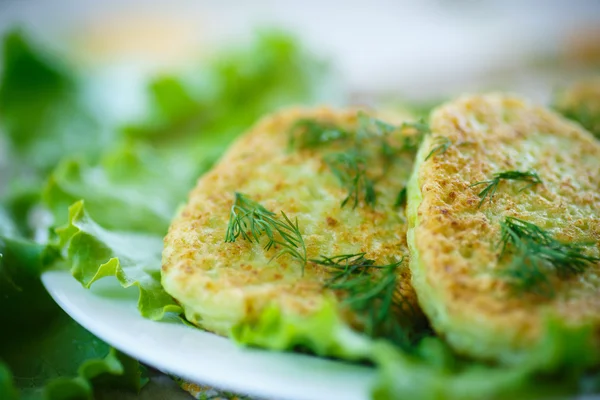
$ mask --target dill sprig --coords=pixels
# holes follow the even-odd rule
[[[433,138],[433,140],[434,146],[426,157],[425,160],[426,161],[430,158],[434,156],[435,154],[439,155],[445,153],[452,144],[452,141],[448,138],[444,136],[437,136]]]
[[[383,161],[384,168],[383,166],[384,173],[387,173],[392,163],[397,152],[397,149],[389,143],[388,136],[399,128],[382,120],[369,116],[363,112],[359,112],[358,117],[359,123],[355,138],[354,151],[363,151],[362,141],[367,140],[378,140],[380,143],[380,154]]]
[[[365,141],[372,141],[380,146],[379,155],[383,162],[382,177],[388,172],[398,153],[404,151],[416,151],[424,135],[430,131],[427,124],[421,120],[416,122],[404,122],[398,126],[370,116],[363,112],[359,112],[357,128],[353,131],[346,130],[334,124],[313,119],[300,119],[290,128],[290,147],[299,149],[316,148],[336,141],[351,142],[347,151],[329,154],[324,157],[325,162],[343,187],[347,189],[347,195],[341,203],[341,208],[351,203],[355,209],[363,197],[367,206],[374,207],[376,202],[375,179],[368,177],[367,170],[368,163],[374,158],[366,152]],[[390,143],[389,138],[390,134],[407,129],[414,130],[415,134],[403,136],[401,146],[395,146]]]
[[[404,187],[398,192],[394,205],[394,207],[398,208],[399,207],[405,206],[407,201],[407,189],[408,188]]]
[[[281,246],[281,250],[271,259],[278,258],[286,254],[302,263],[302,273],[307,261],[305,244],[299,228],[297,219],[293,221],[281,210],[281,217],[267,209],[257,202],[240,193],[235,192],[235,200],[230,212],[230,217],[225,238],[225,243],[234,243],[238,237],[253,243],[259,243],[260,238],[264,235],[269,239],[263,248],[267,251],[274,247]]]
[[[356,133],[359,139],[363,138],[384,137],[399,129],[399,127],[395,125],[389,123],[377,118],[371,116],[361,111],[358,114],[358,129]]]
[[[532,223],[512,217],[506,217],[501,224],[501,250],[500,257],[512,256],[509,266],[501,272],[510,282],[512,286],[520,292],[531,292],[548,297],[552,297],[554,293],[548,274],[553,273],[562,278],[581,273],[590,265],[600,261],[600,258],[585,255],[585,247],[591,245],[583,243],[570,243],[562,242],[552,237],[549,232]]]
[[[366,174],[366,159],[361,153],[354,151],[340,153],[334,153],[330,154],[325,157],[325,162],[339,181],[341,185],[347,189],[348,193],[346,197],[341,204],[342,208],[353,199],[353,208],[356,208],[362,195],[366,204],[373,207],[376,200],[376,195],[373,182]]]
[[[411,129],[415,131],[415,134],[403,136],[403,142],[401,147],[401,151],[407,151],[416,152],[418,149],[423,139],[426,134],[430,133],[429,125],[421,119],[416,122],[405,122],[401,124],[401,129]]]
[[[311,148],[315,148],[325,144],[340,140],[348,139],[351,135],[349,132],[334,124],[314,119],[300,119],[294,123],[290,130],[290,134],[289,147],[302,149]]]
[[[416,151],[418,148],[425,134],[430,132],[428,124],[422,119],[415,122],[404,122],[399,125],[394,125],[373,117],[361,112],[359,115],[359,129],[357,133],[359,138],[370,138],[377,137],[381,138],[382,150],[383,155],[392,153],[395,154],[402,151]],[[389,144],[387,137],[394,132],[401,132],[406,130],[411,130],[415,132],[410,135],[406,135],[402,136],[402,143],[400,147],[395,147]]]
[[[400,346],[408,347],[415,341],[415,334],[408,325],[412,320],[411,315],[417,313],[411,303],[406,300],[397,288],[397,268],[403,263],[404,258],[395,263],[384,265],[376,265],[375,261],[367,258],[365,253],[359,253],[328,257],[324,256],[309,261],[327,268],[331,271],[331,276],[325,283],[325,287],[345,293],[344,303],[363,318],[365,333],[373,337],[385,337],[390,339]]]
[[[496,192],[499,185],[502,180],[514,180],[528,182],[528,184],[519,189],[519,192],[523,191],[537,184],[541,184],[542,181],[538,174],[532,171],[504,171],[506,172],[495,173],[492,179],[471,184],[470,187],[486,184],[487,186],[477,195],[482,199],[479,203],[478,208],[484,203],[487,197],[491,201]]]
[[[421,134],[426,134],[430,132],[430,128],[428,124],[421,117],[418,121],[414,122],[403,122],[401,125],[401,129],[413,129],[417,132]]]

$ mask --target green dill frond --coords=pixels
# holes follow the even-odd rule
[[[348,193],[346,197],[341,204],[342,208],[353,199],[353,208],[356,208],[359,203],[361,196],[367,205],[374,207],[376,199],[376,194],[373,181],[366,176],[367,161],[364,155],[357,151],[350,151],[343,153],[335,153],[327,155],[324,160],[334,175],[343,187],[347,189]]]
[[[391,124],[377,118],[370,116],[360,110],[358,113],[358,122],[357,139],[379,137],[384,137],[398,130],[400,128],[398,126]]]
[[[479,209],[487,197],[491,201],[496,192],[499,185],[502,180],[512,180],[528,182],[528,184],[522,187],[519,192],[523,191],[537,184],[542,184],[542,181],[538,174],[532,171],[504,171],[506,172],[495,173],[492,179],[471,184],[470,187],[486,184],[487,185],[478,195],[481,199],[478,206]]]
[[[407,189],[408,188],[404,187],[398,192],[394,205],[396,208],[405,206],[407,201]]]
[[[334,124],[312,119],[300,119],[290,128],[289,135],[289,147],[301,149],[314,148],[339,140],[345,140],[351,137],[351,133]]]
[[[235,200],[230,212],[230,216],[225,238],[225,243],[234,243],[238,237],[253,243],[259,243],[261,236],[266,236],[268,240],[264,247],[266,251],[278,246],[281,250],[272,258],[278,258],[286,254],[302,263],[302,273],[307,261],[305,244],[299,228],[297,218],[294,222],[282,211],[280,216],[268,210],[260,204],[243,194],[235,192]]]
[[[360,112],[359,117],[359,123],[358,138],[369,138],[378,137],[382,139],[382,155],[395,153],[402,151],[416,151],[421,143],[424,136],[430,132],[429,126],[421,119],[415,122],[404,122],[399,125],[393,125]],[[402,136],[402,144],[399,148],[395,148],[387,142],[387,137],[394,132],[403,132],[408,130],[414,133]]]
[[[397,154],[397,149],[390,145],[386,140],[382,140],[381,147],[381,157],[383,161],[383,174],[386,174],[391,166]]]
[[[508,216],[501,224],[501,250],[500,257],[512,257],[509,266],[501,272],[518,292],[532,292],[552,298],[553,292],[549,279],[549,275],[554,274],[562,278],[581,273],[589,266],[600,261],[600,258],[586,255],[585,248],[591,244],[579,243],[567,243],[557,240],[546,231],[536,225],[523,220]]]
[[[410,328],[402,324],[403,317],[397,313],[413,314],[417,312],[410,303],[404,299],[397,289],[397,268],[403,263],[404,258],[395,263],[384,265],[376,265],[375,261],[367,258],[365,253],[357,253],[328,257],[322,256],[318,259],[309,260],[330,270],[331,276],[325,283],[325,287],[345,293],[344,303],[364,319],[365,333],[372,337],[385,337],[405,348],[414,343],[415,335]],[[412,321],[411,315],[404,315],[406,321]]]
[[[404,122],[400,125],[402,130],[407,129],[413,129],[417,132],[424,135],[430,133],[430,128],[428,124],[422,118],[415,122]]]
[[[384,167],[383,166],[384,175],[388,171],[393,162],[395,157],[398,152],[398,149],[391,145],[388,140],[390,134],[400,129],[400,127],[370,116],[362,112],[358,112],[358,118],[359,122],[354,149],[357,151],[362,151],[362,141],[367,140],[375,140],[380,142],[380,155],[383,161]]]
[[[432,139],[435,146],[434,146],[426,157],[425,160],[426,161],[430,158],[437,154],[438,155],[445,153],[452,144],[452,141],[448,138],[444,136],[437,136]]]
[[[428,124],[427,124],[422,119],[416,122],[404,122],[401,126],[401,130],[408,129],[415,131],[413,134],[403,136],[403,141],[402,145],[401,150],[404,151],[416,152],[422,142],[425,135],[430,133],[430,129]]]
[[[358,253],[354,254],[350,254],[328,257],[321,255],[319,259],[311,259],[310,261],[318,265],[329,267],[334,273],[324,286],[329,287],[339,281],[343,282],[353,275],[361,275],[369,272],[369,269],[375,265],[375,261],[365,258],[366,253]]]
[[[379,156],[383,163],[382,176],[388,173],[389,169],[393,164],[399,152],[417,150],[425,134],[429,132],[429,126],[422,120],[415,122],[405,122],[399,125],[394,125],[370,116],[363,112],[357,114],[358,122],[356,130],[352,131],[346,130],[334,124],[311,119],[299,119],[290,129],[289,147],[299,149],[314,148],[337,141],[347,142],[349,149],[344,152],[329,154],[324,157],[324,161],[343,187],[349,192],[341,203],[341,208],[351,203],[355,209],[362,198],[367,206],[374,207],[376,202],[375,181],[380,177],[372,178],[367,177],[368,163],[375,158],[364,150],[370,146],[365,146],[365,141],[380,145]],[[404,130],[412,130],[414,134],[402,136],[402,144],[397,147],[390,143],[389,138],[390,134]]]
[[[411,130],[415,133],[403,136],[403,143],[401,149],[403,151],[408,151],[415,152],[417,151],[425,136],[430,133],[430,129],[428,124],[422,119],[421,119],[416,122],[403,122],[401,126],[401,130]]]

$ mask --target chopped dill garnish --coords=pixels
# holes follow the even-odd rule
[[[351,202],[356,209],[362,196],[367,206],[374,207],[376,202],[375,182],[380,178],[369,178],[367,172],[367,166],[373,158],[366,152],[365,140],[380,145],[379,156],[383,163],[381,176],[386,175],[399,152],[417,150],[425,134],[429,132],[429,126],[421,120],[416,122],[405,122],[399,125],[393,125],[359,111],[357,129],[353,131],[346,130],[334,124],[313,119],[300,119],[290,128],[290,147],[300,149],[315,148],[338,141],[350,143],[348,151],[329,154],[324,157],[325,162],[344,188],[348,189],[348,194],[341,203],[342,208]],[[416,132],[410,135],[403,135],[401,145],[395,147],[389,140],[389,135],[406,129]]]
[[[334,153],[330,154],[325,157],[325,162],[329,167],[332,172],[337,178],[342,186],[348,190],[348,194],[341,204],[342,208],[353,199],[353,208],[356,208],[362,195],[366,204],[372,207],[375,205],[376,195],[373,181],[366,176],[366,159],[363,155],[356,151],[350,151],[345,153]]]
[[[392,153],[395,154],[402,151],[416,151],[418,148],[425,134],[430,133],[429,126],[421,119],[416,122],[404,122],[399,125],[393,125],[360,112],[359,117],[359,123],[358,138],[365,138],[380,137],[382,140],[382,154],[384,155]],[[401,132],[405,130],[411,130],[415,132],[410,135],[406,135],[402,136],[402,145],[398,148],[391,146],[387,141],[387,136],[394,132]]]
[[[302,149],[319,147],[319,146],[339,140],[344,140],[350,137],[350,133],[334,124],[313,119],[300,119],[290,128],[290,136],[289,147]]]
[[[403,122],[401,125],[401,129],[410,128],[411,128],[417,131],[418,133],[425,134],[429,133],[430,131],[429,125],[428,125],[422,118],[415,122]]]
[[[397,150],[387,142],[388,141],[383,140],[381,146],[381,157],[383,161],[384,166],[383,167],[384,174],[388,172],[394,160],[397,153]]]
[[[585,254],[585,247],[591,245],[583,243],[565,243],[554,238],[546,231],[534,224],[512,217],[506,217],[501,224],[501,248],[500,258],[507,256],[512,256],[509,266],[500,273],[506,277],[513,288],[520,292],[531,292],[551,298],[555,293],[549,280],[549,274],[553,273],[560,277],[566,277],[580,273],[593,263],[599,262],[600,258],[590,256]]]
[[[399,129],[399,127],[395,125],[386,122],[377,118],[370,116],[362,111],[358,113],[358,121],[359,121],[357,133],[357,138],[361,138],[384,137],[395,131]]]
[[[407,151],[416,152],[418,149],[423,139],[426,134],[430,133],[429,125],[422,120],[415,122],[405,122],[401,125],[401,129],[411,129],[415,131],[415,133],[411,135],[403,136],[403,143],[400,151]]]
[[[404,187],[398,192],[394,205],[394,207],[398,208],[406,205],[407,197],[407,189],[408,188]]]
[[[444,136],[437,136],[433,138],[433,141],[435,146],[431,149],[430,153],[426,156],[425,161],[426,161],[437,153],[439,155],[445,153],[452,144],[452,141],[448,138]]]
[[[397,269],[403,263],[404,258],[397,262],[387,265],[376,265],[374,260],[366,258],[364,253],[328,257],[322,256],[318,259],[314,259],[309,261],[327,268],[331,271],[331,276],[325,283],[325,287],[345,293],[344,303],[363,318],[365,333],[372,337],[385,337],[397,344],[406,348],[413,344],[415,340],[415,334],[407,322],[412,321],[411,316],[417,312],[410,303],[405,299],[397,288]]]
[[[282,210],[281,217],[267,209],[257,202],[236,191],[234,204],[231,209],[229,222],[225,238],[225,243],[234,243],[238,237],[253,243],[259,243],[260,238],[265,235],[268,240],[263,249],[268,250],[278,246],[282,248],[272,259],[287,254],[301,263],[303,273],[307,260],[305,243],[300,232],[297,219],[293,222]]]
[[[501,180],[515,180],[527,182],[529,183],[522,187],[519,192],[523,191],[537,184],[541,184],[542,182],[538,174],[532,171],[527,171],[523,172],[519,171],[504,171],[506,172],[495,173],[492,179],[471,184],[470,187],[486,184],[487,185],[478,195],[481,199],[478,206],[479,209],[487,197],[491,201],[496,192]]]

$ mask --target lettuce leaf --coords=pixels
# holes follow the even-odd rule
[[[52,212],[56,223],[63,224],[67,221],[68,209],[72,204],[82,199],[86,201],[86,210],[92,214],[96,222],[104,228],[111,230],[131,231],[164,236],[178,205],[183,201],[198,175],[207,167],[203,163],[182,158],[173,158],[161,157],[153,150],[143,145],[133,146],[129,144],[104,155],[100,162],[95,165],[79,158],[66,159],[52,172],[45,187],[43,197],[45,204]]]
[[[162,243],[162,236],[130,232],[111,231],[97,224],[84,209],[84,201],[80,200],[69,208],[69,221],[66,225],[57,229],[61,247],[65,252],[66,259],[71,268],[71,274],[88,289],[95,281],[108,276],[115,276],[124,288],[135,286],[139,289],[138,308],[142,316],[155,320],[162,320],[171,313],[181,314],[181,309],[171,297],[165,292],[160,283],[160,278]]]
[[[540,398],[577,393],[591,394],[599,389],[600,380],[598,374],[585,376],[584,371],[598,362],[600,356],[590,349],[594,332],[587,326],[574,329],[549,318],[545,338],[525,362],[518,366],[496,366],[459,357],[438,337],[425,337],[413,352],[408,353],[385,340],[373,340],[353,331],[341,321],[336,312],[335,304],[331,302],[326,304],[319,312],[309,317],[282,314],[278,307],[269,307],[255,320],[244,321],[233,328],[232,338],[240,344],[282,351],[295,350],[307,350],[319,356],[332,356],[350,360],[371,360],[378,369],[378,382],[373,391],[374,399],[414,398],[423,399],[469,399]]]
[[[322,356],[333,356],[351,360],[360,360],[369,359],[373,343],[371,339],[352,330],[342,321],[338,315],[334,300],[325,303],[321,310],[309,316],[289,315],[283,314],[278,307],[273,306],[266,308],[256,320],[244,321],[234,327],[231,334],[232,338],[239,344],[259,347],[282,351],[299,349],[308,350],[313,353]]]
[[[4,363],[0,361],[0,398],[8,400],[16,400],[18,397],[18,392],[14,384],[12,374],[9,369]]]
[[[181,312],[180,306],[162,289],[160,278],[162,239],[178,206],[195,180],[199,169],[205,168],[200,162],[192,163],[185,159],[174,159],[160,155],[148,147],[127,145],[104,156],[97,166],[76,159],[64,161],[50,176],[43,197],[46,205],[52,212],[56,221],[65,224],[56,230],[60,247],[74,276],[84,287],[89,288],[95,281],[108,276],[115,276],[125,289],[134,286],[139,289],[138,309],[144,317],[159,320]]]
[[[40,277],[43,270],[59,260],[59,254],[52,245],[42,245],[20,237],[15,225],[6,212],[0,212],[0,300],[0,307],[2,311],[2,338],[0,348],[0,399],[28,398],[65,399],[92,399],[94,388],[111,385],[137,392],[142,384],[140,367],[138,363],[119,353],[84,329],[67,316],[53,301],[42,285]]]
[[[55,399],[78,399],[83,398],[94,399],[94,387],[102,386],[112,389],[119,388],[131,391],[135,393],[139,393],[143,385],[147,382],[147,378],[143,377],[144,370],[140,368],[138,362],[118,351],[113,348],[109,348],[106,356],[102,358],[93,358],[97,355],[87,355],[86,359],[79,365],[76,378],[68,378],[61,376],[49,382],[44,389],[46,398]]]
[[[139,363],[113,349],[80,326],[55,306],[54,318],[35,330],[21,331],[18,337],[13,337],[9,345],[2,345],[2,358],[11,368],[15,377],[14,382],[24,398],[69,399],[93,399],[94,389],[119,387],[137,394],[145,382]]]
[[[81,87],[75,75],[56,59],[37,48],[21,31],[15,30],[7,34],[4,38],[2,59],[3,63],[2,74],[0,78],[0,104],[2,127],[8,137],[14,158],[10,164],[13,170],[13,175],[23,179],[37,177],[50,169],[66,154],[80,153],[90,157],[98,154],[103,146],[106,134],[81,97]]]
[[[84,157],[95,158],[115,136],[91,111],[92,107],[85,99],[84,83],[59,58],[45,52],[20,30],[13,30],[4,36],[2,47],[2,64],[0,75],[0,147],[5,148],[0,169],[2,202],[8,209],[23,235],[32,236],[34,230],[30,225],[30,214],[39,201],[41,189],[47,173],[66,155],[79,154]]]
[[[259,118],[281,106],[293,104],[304,104],[334,99],[338,92],[334,86],[326,82],[325,77],[331,78],[327,65],[307,53],[292,36],[278,31],[265,31],[259,33],[249,46],[219,54],[208,64],[187,75],[172,75],[160,76],[150,83],[148,89],[150,111],[144,119],[125,127],[123,131],[127,137],[165,147],[176,147],[178,152],[193,157],[200,151],[204,157],[216,159],[233,138],[245,130]]]
[[[526,361],[517,366],[495,366],[471,360],[461,359],[454,354],[440,338],[426,338],[420,344],[417,355],[408,355],[388,344],[381,342],[374,346],[373,355],[380,372],[379,381],[373,392],[374,399],[408,398],[431,399],[460,399],[545,398],[578,393],[590,394],[598,389],[596,380],[587,385],[587,389],[583,384],[584,371],[598,362],[600,356],[591,350],[593,332],[588,325],[577,329],[563,326],[550,318],[544,339]]]
[[[21,238],[9,236],[0,236],[0,288],[1,298],[3,326],[6,324],[10,329],[3,329],[3,337],[10,339],[10,332],[17,332],[24,331],[44,322],[46,318],[52,318],[53,302],[46,293],[39,279],[42,269],[56,258],[56,253],[53,248],[41,245]]]

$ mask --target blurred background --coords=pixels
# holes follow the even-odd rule
[[[185,1],[70,1],[0,0],[0,28],[4,30],[19,25],[51,47],[68,54],[75,61],[88,68],[100,68],[122,78],[130,90],[143,74],[165,68],[180,67],[212,54],[224,45],[247,42],[257,28],[278,27],[294,34],[310,51],[332,63],[344,88],[354,96],[381,96],[423,101],[446,97],[462,92],[494,88],[515,90],[543,100],[553,88],[576,76],[584,75],[600,62],[600,0],[557,0],[517,1],[456,0],[292,1]]]
[[[14,254],[26,248],[45,252],[50,227],[67,223],[68,206],[84,199],[87,214],[104,230],[149,235],[160,244],[175,212],[199,176],[208,169],[235,137],[266,113],[289,104],[369,105],[400,110],[412,119],[425,118],[431,106],[465,92],[496,90],[515,91],[558,109],[600,137],[600,77],[590,84],[585,81],[560,99],[555,94],[579,79],[600,75],[600,0],[454,0],[236,1],[0,0],[0,255],[10,243],[19,245]],[[77,376],[79,366],[87,359],[105,357],[110,347],[71,320],[50,299],[39,280],[45,260],[27,256],[0,263],[0,307],[4,312],[0,346],[0,379],[4,362],[15,378],[15,386],[25,393],[41,391],[52,379]],[[140,398],[187,398],[169,378],[154,371]],[[139,266],[155,271],[148,282],[160,288],[160,248],[155,248],[156,262],[144,260]],[[139,398],[134,393],[115,395],[111,388],[93,387],[98,398]],[[97,256],[85,253],[90,264],[100,265],[118,253]],[[198,398],[200,392],[190,385],[179,382]]]

